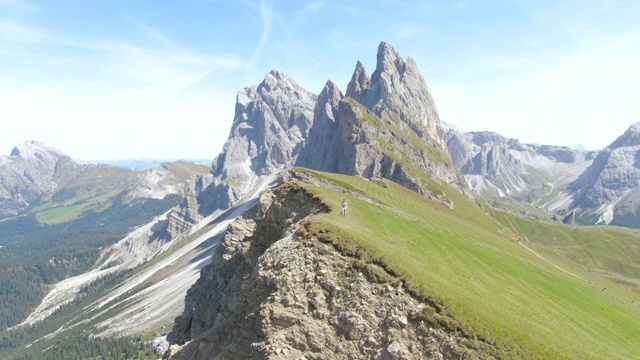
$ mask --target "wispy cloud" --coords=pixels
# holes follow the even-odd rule
[[[251,82],[251,78],[255,76],[257,65],[263,55],[263,51],[268,40],[275,15],[272,9],[272,0],[261,0],[259,11],[263,25],[259,40],[254,50],[245,75],[247,82]]]
[[[171,87],[184,90],[197,84],[210,74],[224,69],[229,71],[243,69],[245,65],[242,59],[232,55],[208,55],[174,47],[167,49],[156,49],[140,47],[125,43],[109,43],[102,43],[101,50],[110,58],[105,66],[110,66],[114,74],[121,74],[128,78],[137,80],[144,84],[159,86]]]
[[[122,84],[128,82],[137,82],[136,86],[152,85],[179,90],[191,87],[204,80],[208,75],[224,69],[232,71],[246,67],[245,61],[238,56],[221,54],[207,54],[186,49],[159,31],[139,22],[135,25],[149,41],[144,45],[135,45],[127,41],[93,36],[77,35],[72,38],[57,34],[55,31],[22,23],[9,19],[0,19],[0,60],[11,61],[20,68],[36,66],[32,71],[44,71],[47,77],[61,69],[76,72],[84,72],[85,75],[74,74],[76,76],[94,78],[105,77],[100,82],[110,81]],[[11,71],[0,71],[0,76],[12,76]],[[65,78],[71,74],[59,74]],[[86,79],[78,78],[82,83]]]
[[[31,43],[54,42],[59,41],[49,31],[43,28],[29,25],[6,18],[2,18],[0,21],[0,40],[4,43]]]
[[[305,17],[309,14],[317,12],[319,10],[325,6],[325,1],[316,1],[308,3],[307,3],[304,8],[297,12],[296,17],[296,21],[299,22],[303,21]]]

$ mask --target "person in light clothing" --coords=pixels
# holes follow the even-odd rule
[[[347,199],[343,199],[342,204],[342,208],[341,213],[340,215],[344,217],[346,216],[346,212],[348,207],[348,204],[346,200]]]

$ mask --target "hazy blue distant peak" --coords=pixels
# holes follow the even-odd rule
[[[92,160],[77,160],[77,164],[106,164],[131,169],[136,171],[148,169],[162,164],[166,162],[181,161],[185,161],[209,166],[212,163],[213,159],[154,159],[143,158],[139,159],[114,159]]]
[[[584,145],[578,144],[572,144],[568,146],[568,147],[574,150],[581,152],[587,152],[590,151],[583,146]]]

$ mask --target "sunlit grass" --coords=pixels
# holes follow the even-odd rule
[[[314,217],[310,229],[334,232],[338,241],[348,241],[363,249],[367,257],[379,259],[402,278],[410,289],[440,305],[442,312],[456,321],[465,332],[497,344],[498,356],[522,358],[631,359],[640,354],[640,312],[637,307],[595,287],[589,281],[594,277],[560,256],[550,259],[560,266],[579,273],[576,278],[536,256],[514,239],[522,234],[516,225],[514,230],[504,228],[505,218],[498,221],[463,197],[457,197],[453,210],[390,182],[387,187],[359,178],[331,174],[315,173],[375,200],[373,204],[336,191],[304,185],[321,195],[336,210]],[[565,239],[575,233],[574,229],[548,223],[534,222],[527,224],[530,233],[557,234],[552,237]],[[349,212],[346,218],[337,216],[343,196],[349,201]],[[611,234],[605,231],[592,231],[586,241],[602,240]],[[532,239],[528,247],[535,246]]]

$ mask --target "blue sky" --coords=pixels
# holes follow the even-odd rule
[[[154,158],[214,158],[220,151],[232,124],[236,92],[247,85],[258,84],[271,69],[279,69],[316,94],[330,78],[344,90],[359,59],[370,73],[374,70],[377,45],[383,40],[393,45],[403,57],[413,57],[431,90],[442,120],[465,130],[491,130],[522,141],[558,145],[582,144],[591,150],[606,146],[639,119],[640,107],[640,1],[488,1],[254,1],[72,1],[0,0],[0,153],[7,155],[15,144],[32,139],[41,140],[78,159],[147,157]]]

